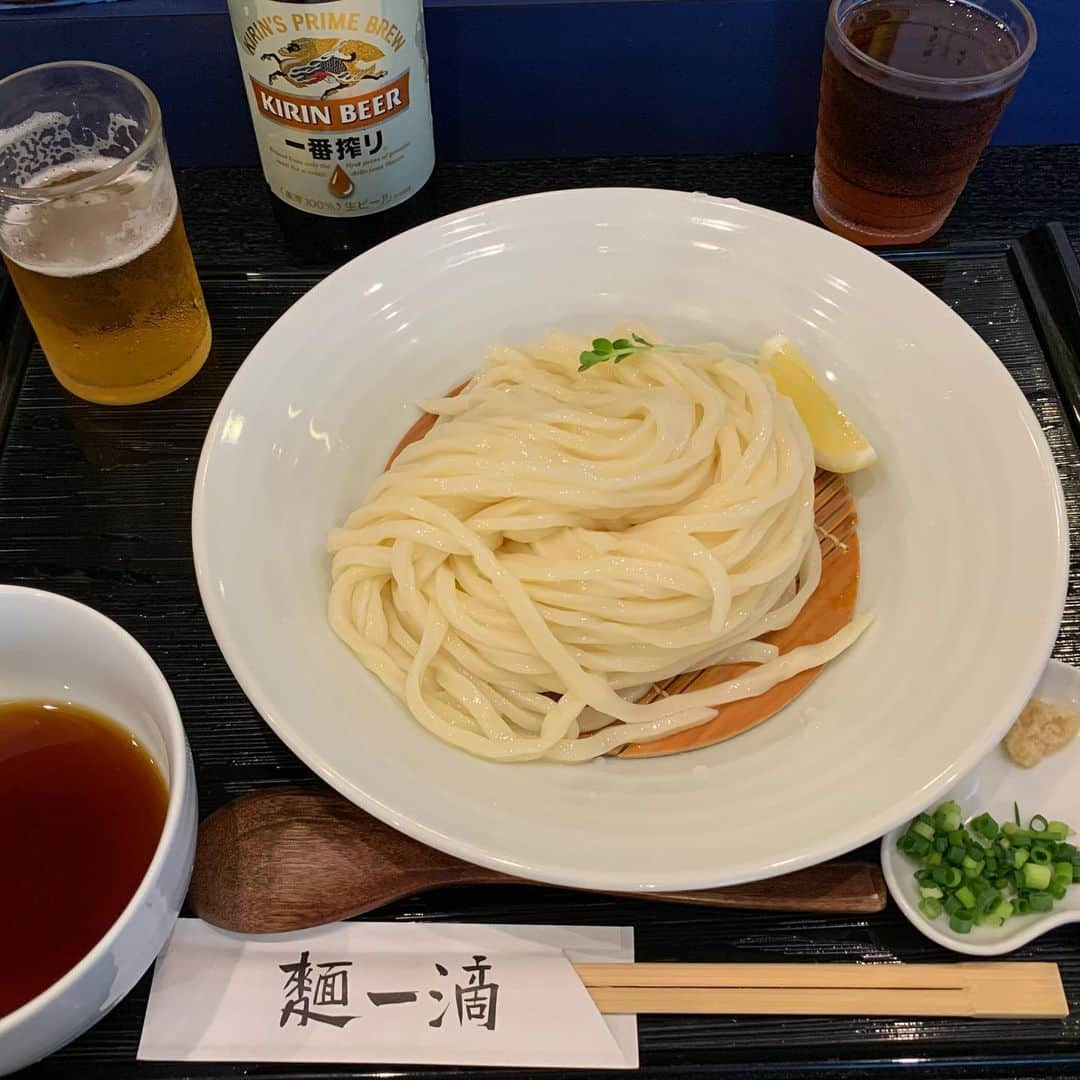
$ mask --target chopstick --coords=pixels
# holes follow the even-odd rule
[[[1065,1017],[1070,1014],[1056,963],[1003,962],[997,963],[970,962],[951,964],[683,964],[673,963],[575,964],[575,968],[601,1013],[777,1014],[1002,1017]]]
[[[1062,398],[1074,435],[1080,439],[1080,303],[1080,263],[1061,222],[1052,222],[1032,230],[1010,244],[1009,262],[1020,287],[1020,291],[1049,368]]]

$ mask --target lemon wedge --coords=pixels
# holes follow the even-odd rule
[[[819,381],[815,373],[790,340],[780,334],[765,341],[759,349],[759,367],[773,378],[779,392],[790,398],[809,433],[818,467],[837,473],[851,473],[870,466],[877,460],[877,454],[867,438],[847,417]]]

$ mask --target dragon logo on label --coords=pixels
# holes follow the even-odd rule
[[[320,97],[324,99],[363,80],[384,78],[388,72],[379,63],[386,56],[378,47],[359,39],[345,40],[301,37],[292,40],[275,52],[261,53],[260,60],[276,62],[278,68],[269,74],[268,82],[273,85],[276,80],[283,79],[296,88],[321,90]]]

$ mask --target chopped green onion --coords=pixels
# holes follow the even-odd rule
[[[900,849],[906,854],[912,855],[916,857],[922,857],[930,852],[930,844],[925,838],[909,831],[901,840],[900,845]]]
[[[1034,890],[1045,890],[1051,880],[1051,871],[1049,866],[1036,864],[1033,860],[1025,864],[1022,871],[1025,887]]]
[[[950,799],[933,812],[917,815],[897,840],[897,847],[920,865],[915,874],[919,892],[919,909],[926,918],[936,919],[944,912],[954,933],[969,933],[974,925],[996,928],[1011,916],[1051,911],[1055,901],[1065,897],[1070,886],[1080,881],[1080,849],[1066,840],[1071,831],[1068,824],[1037,814],[1030,818],[1027,829],[1022,826],[1018,805],[1014,803],[1013,821],[999,823],[988,813],[980,813],[965,826],[959,805]]]
[[[969,911],[957,911],[950,916],[949,926],[954,932],[958,933],[965,934],[970,932],[975,921],[975,917],[973,913]]]
[[[949,832],[958,829],[962,821],[961,809],[957,803],[950,800],[940,805],[934,815],[933,822],[937,828],[945,832]]]
[[[964,885],[957,889],[955,893],[956,898],[960,902],[964,909],[974,909],[976,905],[976,899],[974,894],[968,886]],[[1049,872],[1045,884],[1049,883]]]
[[[962,881],[962,874],[957,868],[941,866],[934,869],[931,873],[932,880],[936,883],[943,885],[951,889],[958,887]]]
[[[1034,843],[1030,849],[1030,861],[1039,865],[1050,865],[1054,859],[1050,848],[1044,844],[1038,843]]]
[[[930,897],[925,897],[919,901],[918,907],[921,913],[929,919],[933,920],[940,916],[943,910],[942,904],[938,899]]]

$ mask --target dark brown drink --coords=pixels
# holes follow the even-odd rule
[[[953,206],[1027,64],[1034,47],[1034,26],[1026,10],[1014,0],[992,0],[984,7],[953,0],[833,0],[826,34],[815,161],[814,200],[819,217],[834,231],[863,244],[915,243],[937,232]]]

